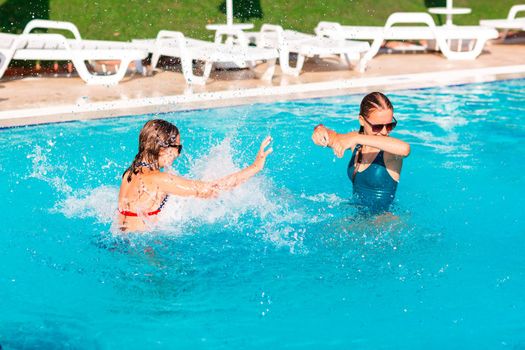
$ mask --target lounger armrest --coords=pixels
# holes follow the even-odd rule
[[[512,6],[510,10],[507,18],[508,20],[512,20],[516,18],[517,13],[524,11],[525,11],[525,4],[521,4],[523,5],[516,5]]]
[[[284,44],[284,31],[282,27],[278,25],[267,24],[263,24],[260,31],[260,37],[257,46],[267,48],[267,47],[274,48],[281,48]],[[275,33],[275,37],[277,41],[275,41],[272,37],[267,34],[270,33]]]
[[[314,30],[315,34],[320,37],[332,37],[342,36],[343,30],[343,29],[340,23],[336,22],[320,21]]]
[[[232,28],[222,27],[218,29],[217,29],[215,33],[215,43],[219,44],[224,42],[223,41],[224,36],[237,39],[237,43],[242,46],[248,46],[249,42],[247,37],[245,33],[241,30],[236,28]]]
[[[384,29],[389,28],[396,24],[409,24],[418,23],[425,24],[431,28],[435,28],[435,23],[433,19],[430,14],[422,12],[397,12],[390,15],[387,20]]]
[[[58,21],[42,20],[31,20],[24,28],[23,34],[29,34],[33,30],[38,28],[41,29],[54,29],[65,30],[71,32],[76,40],[82,40],[78,29],[73,23],[69,22]]]

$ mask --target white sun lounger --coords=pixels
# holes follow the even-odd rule
[[[308,34],[291,30],[285,30],[279,25],[264,24],[261,28],[260,32],[247,32],[248,39],[256,43],[257,47],[271,48],[278,49],[280,55],[279,60],[282,72],[286,74],[296,76],[300,75],[305,59],[305,58],[318,57],[338,56],[350,66],[351,60],[355,60],[359,61],[364,54],[370,49],[370,45],[366,42],[351,41],[334,39]],[[292,67],[290,63],[290,53],[297,53],[297,59],[295,67]]]
[[[320,22],[315,30],[317,35],[339,39],[368,40],[373,41],[370,50],[363,58],[360,63],[360,69],[365,71],[367,63],[378,53],[384,40],[435,40],[437,49],[447,58],[453,60],[468,60],[475,59],[482,51],[485,44],[488,40],[498,38],[498,33],[494,29],[477,26],[437,26],[429,13],[406,13],[398,12],[389,16],[384,27],[372,26],[346,26],[333,22]],[[469,51],[460,51],[462,40],[470,41]],[[453,51],[450,44],[452,40],[458,40],[458,51]],[[407,26],[395,27],[394,24],[422,24],[425,26]]]
[[[133,44],[146,49],[152,54],[152,67],[156,67],[158,61],[161,56],[180,57],[183,74],[188,84],[205,84],[211,73],[214,64],[221,63],[228,63],[232,62],[239,66],[248,66],[248,68],[253,69],[258,61],[268,61],[268,66],[260,78],[266,80],[271,80],[275,70],[275,64],[276,60],[279,56],[277,50],[273,49],[261,48],[253,47],[249,46],[244,35],[241,31],[234,29],[221,29],[216,32],[215,42],[211,42],[187,38],[180,32],[164,30],[159,32],[156,39],[138,39],[132,40]],[[205,63],[202,76],[195,75],[193,71],[193,60],[202,61]],[[223,36],[236,37],[228,44],[222,43]]]
[[[71,60],[82,80],[89,84],[97,84],[110,85],[117,84],[124,76],[129,65],[132,61],[145,59],[148,55],[147,50],[137,48],[128,43],[124,42],[89,40],[82,40],[77,28],[74,23],[44,20],[32,20],[26,26],[22,34],[19,35],[0,33],[0,52],[1,56],[0,67],[0,79],[12,59],[21,60],[49,60],[54,61]],[[91,60],[117,60],[121,62],[116,73],[112,75],[95,75],[89,72],[86,62]],[[34,34],[30,32],[37,28],[66,30],[73,34],[74,39],[67,39],[61,34]]]
[[[510,10],[506,19],[499,19],[481,20],[480,23],[481,26],[490,28],[499,29],[503,29],[502,37],[504,40],[507,35],[509,30],[514,30],[525,31],[525,17],[515,17],[520,12],[525,12],[525,4],[511,6]]]

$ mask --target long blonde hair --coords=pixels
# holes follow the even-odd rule
[[[167,121],[159,119],[147,121],[141,130],[139,137],[139,149],[130,167],[124,172],[123,177],[127,174],[127,181],[130,182],[133,175],[137,175],[143,167],[148,167],[149,169],[156,170],[160,169],[159,164],[159,154],[161,149],[167,147],[174,142],[179,134],[178,128],[173,124]]]

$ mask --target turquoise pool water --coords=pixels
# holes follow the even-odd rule
[[[525,156],[525,79],[500,82],[389,93],[399,124],[394,134],[412,144],[412,154],[405,162],[394,210],[397,219],[377,224],[356,216],[346,171],[349,154],[341,161],[309,141],[313,126],[319,122],[340,131],[355,130],[360,96],[348,96],[166,114],[160,116],[179,125],[184,146],[183,157],[175,162],[175,170],[184,176],[213,178],[252,162],[258,143],[268,133],[274,137],[274,150],[263,173],[241,188],[212,201],[170,198],[158,232],[121,239],[112,235],[111,221],[115,209],[119,178],[135,154],[139,129],[152,115],[0,130],[0,168],[3,227],[0,236],[0,343],[3,349],[236,349],[300,348],[305,349],[451,349],[525,349]]]

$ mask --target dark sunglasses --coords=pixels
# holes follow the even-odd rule
[[[178,144],[176,143],[176,139],[170,139],[160,144],[161,147],[168,148],[175,148],[177,149],[179,154],[182,152],[183,145],[182,144]]]
[[[183,145],[181,144],[174,144],[169,146],[169,147],[175,148],[177,149],[179,154],[182,152]]]
[[[363,117],[363,118],[371,127],[373,132],[375,133],[379,133],[385,126],[388,133],[389,132],[393,130],[396,126],[397,125],[397,121],[395,117],[393,115],[393,120],[391,123],[383,124],[373,124],[366,119],[368,118]]]

